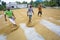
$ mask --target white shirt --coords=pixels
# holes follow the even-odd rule
[[[33,10],[34,9],[30,8],[28,10],[28,15],[33,15]]]

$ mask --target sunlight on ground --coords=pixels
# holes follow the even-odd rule
[[[32,22],[30,23],[28,22],[28,17],[27,17],[27,9],[16,9],[16,10],[13,10],[13,12],[15,15],[16,16],[16,22],[19,28],[16,29],[16,27],[13,26],[9,21],[5,22],[5,20],[4,20],[4,16],[2,16],[2,18],[0,18],[0,34],[6,34],[7,35],[7,40],[26,40],[26,38],[24,34],[24,30],[23,30],[20,28],[20,25],[18,24],[25,23],[27,25],[27,27],[31,28],[31,27],[34,27],[37,33],[39,33],[45,40],[60,40],[60,36],[57,35],[57,34],[47,28],[44,25],[40,24],[41,19],[44,19],[47,20],[55,24],[60,26],[60,22],[58,20],[60,20],[60,9],[49,9],[47,8],[47,9],[43,8],[43,14],[42,17],[40,17],[37,15],[37,12],[38,12],[37,8],[34,8],[34,15],[33,15]],[[14,27],[15,30],[13,30],[13,28],[10,27]],[[3,13],[2,14],[3,15]],[[13,30],[13,31],[12,30]]]

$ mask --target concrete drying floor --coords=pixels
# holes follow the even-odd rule
[[[60,40],[60,9],[43,8],[43,14],[42,17],[40,17],[37,14],[38,11],[37,8],[33,8],[34,9],[34,14],[32,18],[32,22],[30,23],[28,22],[28,17],[27,17],[27,9],[16,9],[16,10],[13,10],[13,12],[16,17],[16,22],[19,28],[17,28],[12,25],[9,21],[9,20],[7,22],[4,20],[4,16],[0,17],[0,35],[6,34],[4,36],[6,36],[6,38],[5,38],[6,40]],[[0,13],[2,13],[3,16],[3,12],[0,11]],[[49,23],[51,25],[51,27],[49,26]],[[49,28],[46,27],[48,25]],[[11,28],[11,27],[14,27],[14,28]],[[47,20],[45,21],[45,20]],[[48,21],[48,23],[47,22]],[[50,22],[52,22],[50,23]],[[52,23],[54,23],[52,24]],[[57,27],[55,28],[55,27]],[[56,28],[58,28],[56,29]],[[43,20],[43,21],[42,20]],[[45,24],[44,23],[45,23]],[[54,30],[53,30],[54,29]],[[58,31],[58,32],[57,32]]]

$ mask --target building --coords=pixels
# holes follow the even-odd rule
[[[17,7],[17,3],[13,2],[8,2],[10,3],[6,4],[6,7],[15,8]]]
[[[27,8],[27,4],[17,4],[17,8]]]
[[[8,2],[10,3],[6,4],[6,7],[15,8],[27,8],[27,4],[18,4],[15,2]]]

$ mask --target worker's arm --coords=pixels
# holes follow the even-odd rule
[[[15,17],[13,13],[11,14]]]
[[[6,14],[4,14],[5,20],[6,21],[7,21]]]
[[[4,12],[4,17],[6,22],[7,21],[6,14],[5,10]]]
[[[28,16],[29,9],[28,8],[27,15]]]
[[[33,14],[34,14],[33,8],[32,10]]]
[[[12,11],[12,14],[15,19],[16,18],[13,13]]]

